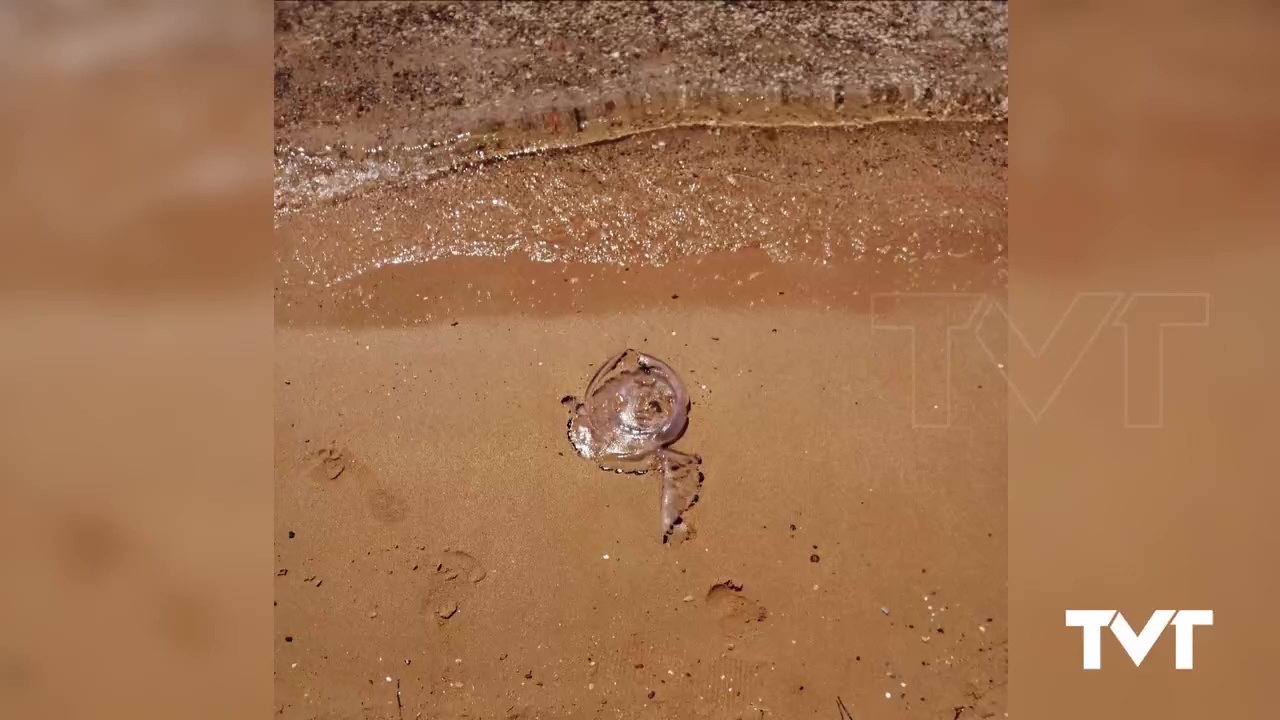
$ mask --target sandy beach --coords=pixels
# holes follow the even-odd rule
[[[614,124],[615,136],[557,145],[531,136],[504,140],[530,151],[478,158],[473,147],[429,173],[381,150],[307,166],[292,149],[369,121],[307,125],[307,103],[289,97],[277,104],[278,177],[292,177],[276,217],[276,711],[285,718],[745,718],[840,717],[931,718],[998,717],[1006,710],[1007,394],[998,366],[970,332],[937,349],[913,338],[944,337],[978,306],[885,301],[886,292],[1000,299],[1005,288],[1007,127],[1003,117],[897,117],[796,123],[804,108],[731,126],[682,121],[651,126]],[[656,477],[608,474],[575,454],[566,437],[563,396],[581,393],[602,361],[630,346],[669,362],[690,390],[689,427],[677,446],[700,455],[705,478],[683,542],[662,543]],[[277,47],[294,48],[324,24],[314,8],[303,22],[277,11]],[[343,162],[379,169],[338,192],[314,190],[344,175]],[[293,79],[322,73],[321,62],[277,52]]]

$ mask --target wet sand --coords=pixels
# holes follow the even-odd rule
[[[897,325],[944,332],[965,319],[955,306],[871,305],[878,292],[973,293],[1000,299],[1004,288],[1006,130],[1003,121],[902,121],[855,127],[681,127],[459,167],[427,177],[393,176],[277,214],[276,584],[276,707],[282,717],[452,718],[457,717],[837,717],[837,698],[857,717],[988,717],[1006,710],[1006,394],[1000,371],[980,343],[958,332],[948,352],[913,339]],[[685,514],[693,537],[674,546],[661,543],[656,479],[605,473],[574,455],[565,435],[564,395],[580,393],[599,364],[626,346],[642,349],[670,363],[689,385],[693,410],[681,447],[702,455],[705,478],[698,503]]]
[[[911,424],[909,356],[901,343],[877,338],[867,317],[838,312],[738,308],[535,319],[496,316],[408,329],[281,331],[278,346],[277,493],[278,577],[278,703],[289,716],[351,716],[362,706],[389,707],[398,680],[406,707],[427,717],[490,716],[526,709],[528,718],[620,709],[625,717],[751,717],[756,707],[783,718],[829,710],[838,694],[848,703],[928,718],[973,702],[1004,681],[1005,403],[999,376],[986,358],[962,353],[955,361],[952,428],[917,431]],[[656,480],[603,473],[572,454],[558,397],[579,390],[606,353],[625,346],[645,348],[679,368],[694,395],[690,429],[681,443],[704,456],[701,501],[685,516],[697,536],[675,548],[660,543]],[[435,570],[447,548],[469,555],[458,579]],[[743,586],[726,600],[713,593],[724,580]],[[470,562],[487,573],[477,584],[469,581]],[[333,447],[341,459],[326,463],[317,451]],[[457,613],[443,621],[437,611],[456,604]]]

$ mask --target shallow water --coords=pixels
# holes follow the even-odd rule
[[[967,291],[1002,286],[1004,273],[1006,131],[996,123],[889,123],[863,128],[684,128],[460,169],[428,181],[373,185],[354,196],[322,202],[303,213],[282,216],[277,234],[277,317],[283,320],[382,318],[378,322],[416,322],[521,306],[521,294],[547,299],[555,289],[492,286],[489,271],[455,287],[456,271],[434,270],[470,257],[519,262],[527,282],[573,280],[575,293],[593,295],[590,277],[762,252],[769,261],[752,272],[790,265],[846,268],[863,276],[854,288],[832,287],[827,300],[844,304],[848,295],[897,290]],[[396,318],[394,308],[416,307],[422,315]],[[689,282],[673,282],[669,294],[692,289]],[[639,293],[650,281],[627,288]],[[303,297],[325,302],[323,310]],[[810,285],[831,284],[812,277]],[[699,273],[703,282],[717,273]]]
[[[539,110],[491,108],[453,136],[426,142],[358,147],[345,142],[314,149],[286,145],[276,148],[275,210],[282,217],[324,201],[345,197],[377,184],[401,181],[424,181],[449,173],[502,160],[587,147],[637,136],[660,135],[666,131],[693,128],[754,129],[817,128],[861,128],[885,122],[979,122],[1004,114],[993,96],[978,104],[971,98],[940,103],[935,96],[924,102],[891,86],[858,90],[837,84],[808,89],[779,85],[755,91],[727,90],[684,83],[628,91],[589,102],[579,98],[567,108],[545,101]]]

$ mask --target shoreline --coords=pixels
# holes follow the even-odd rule
[[[714,306],[737,302],[737,286],[763,273],[785,276],[823,305],[857,307],[869,293],[896,291],[987,291],[1002,288],[1007,261],[1005,175],[1008,130],[1002,122],[948,125],[908,124],[853,130],[684,130],[468,169],[425,183],[390,183],[282,220],[276,234],[278,323],[422,322],[425,297],[431,297],[434,317],[500,312],[566,313],[654,304],[687,288],[680,275],[700,278],[704,292],[691,294]],[[474,271],[475,282],[457,280]],[[794,292],[785,304],[805,296]]]

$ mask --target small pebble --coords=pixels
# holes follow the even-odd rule
[[[889,615],[890,611],[887,607],[881,607],[880,610],[884,615]]]
[[[694,598],[693,597],[692,595],[686,595],[683,599],[684,602],[692,602]]]
[[[458,608],[457,603],[451,600],[441,604],[437,610],[438,616],[443,619],[447,619],[453,616],[457,612]]]
[[[377,612],[375,611],[370,611],[368,615],[368,617],[372,619],[377,617]]]

